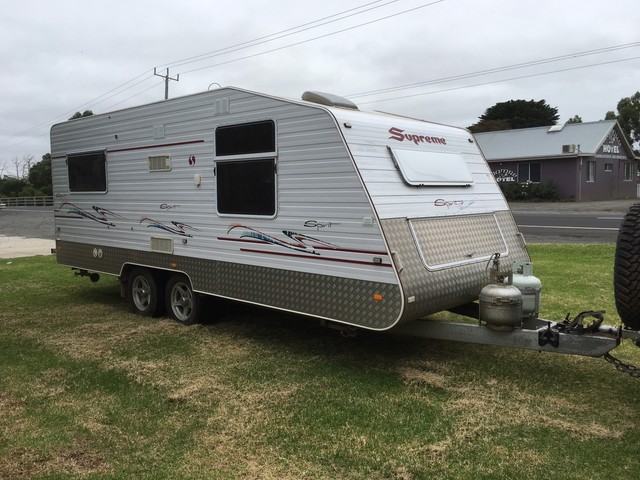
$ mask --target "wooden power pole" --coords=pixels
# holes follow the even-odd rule
[[[164,100],[168,99],[169,83],[170,80],[177,81],[179,81],[179,74],[177,74],[176,78],[173,78],[169,76],[169,71],[168,67],[166,70],[166,74],[165,75],[159,74],[156,72],[156,67],[154,67],[154,75],[157,76],[164,78],[165,82],[165,91]]]

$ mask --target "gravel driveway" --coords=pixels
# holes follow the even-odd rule
[[[54,236],[53,211],[52,207],[15,207],[0,210],[0,259],[37,255],[51,255],[51,249],[55,247]]]

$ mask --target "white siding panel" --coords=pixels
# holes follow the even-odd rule
[[[233,89],[223,89],[55,125],[52,130],[52,147],[57,236],[63,240],[149,251],[151,235],[173,237],[175,254],[359,279],[397,283],[393,269],[373,265],[373,256],[381,256],[389,263],[385,244],[369,200],[333,118],[324,108],[302,105]],[[214,142],[217,126],[257,121],[262,119],[275,120],[277,136],[277,214],[275,218],[218,216],[215,209]],[[69,194],[64,156],[69,153],[107,149],[108,193]],[[285,232],[293,232],[335,246],[316,255],[267,244],[252,244],[240,237],[242,229],[233,225],[257,230],[278,241],[295,243]],[[171,155],[172,170],[165,172],[148,172],[148,155]],[[102,223],[70,213],[70,204],[89,215],[95,213],[94,207],[111,211]],[[229,98],[229,112],[215,112],[216,99]],[[163,138],[154,138],[157,124],[164,127]],[[156,224],[175,229],[174,233],[157,228]],[[199,188],[194,181],[195,173],[203,179]],[[190,156],[195,156],[195,165],[188,164]]]
[[[414,218],[449,215],[462,215],[507,210],[508,206],[487,165],[469,133],[461,129],[415,120],[385,115],[379,115],[341,109],[332,109],[340,126],[347,122],[352,126],[342,130],[361,176],[380,218]],[[461,155],[474,180],[472,186],[409,186],[402,179],[388,151],[388,147],[437,153],[453,153]],[[406,134],[415,136],[415,141],[405,138],[400,142],[393,133],[392,128],[401,130]]]

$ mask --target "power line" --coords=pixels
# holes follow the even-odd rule
[[[608,65],[618,63],[640,59],[640,56],[628,58],[579,66],[532,74],[485,82],[449,88],[433,91],[400,96],[392,97],[365,102],[359,102],[359,105],[363,105],[410,98],[458,90],[480,86],[484,86],[498,83],[502,83],[510,81],[536,77],[588,68],[598,66]]]
[[[149,73],[150,70],[147,71],[113,89],[65,113],[59,115],[28,129],[11,135],[15,137],[21,137],[45,127],[48,127],[57,121],[66,120],[76,112],[84,109],[87,107],[101,103],[134,87],[146,81],[151,77],[148,76],[143,80],[123,89],[121,88]],[[29,139],[15,141],[17,142],[4,144],[5,147],[11,147],[28,141]],[[112,95],[108,96],[107,95],[113,92],[117,92]],[[38,138],[44,135],[40,135],[33,138]],[[97,100],[102,99],[99,102],[93,103]]]
[[[496,73],[528,67],[551,63],[603,53],[640,46],[640,42],[632,42],[632,43],[617,45],[591,50],[542,59],[489,69],[470,73],[462,74],[414,83],[374,90],[347,95],[343,95],[348,98],[356,98],[403,90],[452,81],[464,79]]]
[[[209,57],[224,54],[218,52],[230,53],[242,49],[240,47],[246,48],[271,41],[347,18],[395,3],[400,0],[392,0],[371,8],[365,8],[380,3],[385,0],[377,0],[341,12],[274,33],[215,51],[166,64],[168,66],[179,66],[200,61]],[[66,119],[75,112],[89,107],[93,107],[127,91],[145,82],[153,77],[152,71],[149,69],[139,75],[79,106],[67,113],[61,114],[35,126],[12,135],[16,137],[22,137],[58,121]],[[154,85],[114,105],[118,105],[149,90],[158,84]],[[16,146],[29,140],[25,139],[2,145],[6,147]],[[341,17],[330,22],[318,23],[336,17]],[[293,32],[286,35],[281,35],[288,32]],[[271,37],[276,37],[269,40],[265,40]],[[351,13],[358,10],[362,10],[355,13]],[[308,26],[318,24],[313,27]]]
[[[280,39],[385,7],[400,0],[385,1],[378,0],[268,35],[210,52],[176,61],[168,64],[176,67],[198,62],[217,56],[227,54]],[[364,97],[452,81],[465,79],[527,67],[555,62],[627,48],[639,46],[640,42],[628,43],[630,44],[619,45],[527,62],[421,82],[348,95],[350,97]],[[261,52],[181,72],[186,74],[251,58],[307,43],[372,24],[444,2],[446,0],[437,0],[425,4],[311,38]],[[542,73],[521,76],[440,90],[386,98],[360,103],[364,105],[374,103],[432,94],[538,76],[630,60],[638,57],[628,59],[594,64]],[[87,106],[94,106],[134,88],[153,78],[152,70],[147,70],[138,76],[78,107],[73,111],[78,111]],[[67,117],[74,112],[60,116],[15,135],[22,136],[44,127],[61,118]],[[106,108],[110,108],[125,102],[158,86],[160,82]],[[6,145],[13,146],[29,139]]]
[[[118,102],[105,107],[106,110],[110,110],[114,107],[126,102],[129,100],[138,96],[164,83],[164,80],[159,82],[155,83],[149,87],[137,93]]]
[[[223,55],[247,48],[260,45],[266,43],[332,23],[377,9],[399,1],[400,0],[392,0],[377,6],[365,9],[364,8],[377,3],[381,3],[384,0],[377,0],[372,2],[303,24],[251,40],[243,42],[216,50],[163,65],[160,67],[177,67],[201,61],[210,58]],[[344,15],[357,10],[362,10],[358,12]],[[335,18],[336,19],[325,22],[322,21]]]
[[[315,37],[290,44],[280,47],[250,55],[245,56],[211,65],[201,67],[194,69],[181,72],[182,74],[186,74],[236,62],[278,51],[295,46],[307,43],[355,29],[363,26],[367,26],[384,20],[408,13],[412,12],[444,2],[445,0],[436,0],[432,2],[425,4],[393,14],[339,30]]]

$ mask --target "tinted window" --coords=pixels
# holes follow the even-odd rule
[[[522,163],[518,165],[518,183],[524,183],[528,182],[539,183],[541,180],[541,168],[539,163]]]
[[[221,156],[249,154],[271,152],[275,152],[275,125],[273,121],[264,121],[252,123],[220,127],[216,129],[216,155]]]
[[[224,214],[259,215],[273,216],[276,210],[275,189],[275,159],[263,159],[258,160],[217,162],[216,167],[217,207],[219,213]]]
[[[105,152],[95,152],[91,153],[68,155],[67,160],[69,187],[70,192],[106,192],[106,159]]]
[[[518,164],[518,182],[523,183],[527,182],[530,180],[529,175],[529,164]]]
[[[530,170],[529,181],[539,183],[541,180],[541,176],[540,171],[541,173],[540,164],[538,163],[531,163],[530,166]]]

